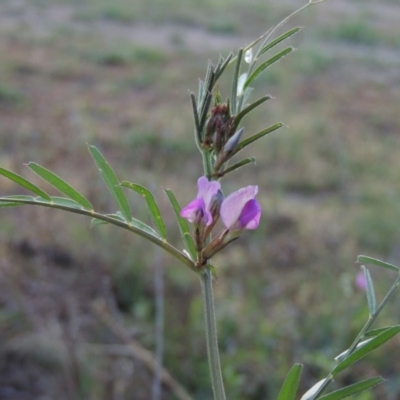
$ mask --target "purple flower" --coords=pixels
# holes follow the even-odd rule
[[[209,181],[205,176],[198,178],[198,193],[196,199],[191,202],[185,207],[181,209],[180,215],[187,220],[192,223],[198,223],[202,220],[206,226],[212,225],[213,220],[212,211],[212,207],[215,201],[221,186],[219,182],[215,181]]]
[[[261,213],[261,206],[255,198],[258,191],[258,186],[247,186],[227,196],[221,205],[220,214],[222,220],[227,229],[235,231],[246,229],[252,230],[257,228],[259,224]]]
[[[355,279],[355,284],[357,288],[358,289],[364,291],[366,290],[367,284],[364,272],[360,271],[362,272],[358,272]]]

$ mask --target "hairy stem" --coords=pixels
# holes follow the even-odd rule
[[[201,281],[204,309],[205,323],[206,337],[207,351],[212,385],[214,396],[214,400],[226,400],[221,369],[218,346],[217,332],[215,316],[214,303],[212,275],[209,268],[205,268],[200,276]]]

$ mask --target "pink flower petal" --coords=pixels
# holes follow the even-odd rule
[[[239,218],[239,223],[242,228],[252,230],[257,228],[259,224],[261,213],[261,207],[257,200],[253,199],[248,201],[245,205]]]
[[[180,215],[187,220],[192,223],[197,223],[203,217],[203,223],[207,226],[211,225],[213,221],[211,210],[212,206],[221,186],[219,182],[215,181],[209,181],[205,176],[198,178],[198,193],[196,199],[192,201],[185,207],[181,210]]]
[[[197,198],[189,203],[186,207],[182,208],[180,212],[181,217],[182,217],[188,220],[189,222],[194,223],[199,217],[199,212],[201,212],[205,208],[203,199],[199,198]]]
[[[247,220],[245,225],[249,224],[249,228],[247,228],[244,226],[240,226],[240,222],[239,220],[246,205],[249,201],[254,199],[258,191],[258,186],[248,186],[228,195],[222,203],[220,212],[221,218],[223,222],[227,229],[237,228],[241,229],[245,228],[248,229],[255,229],[258,225],[258,221],[251,222]],[[251,211],[254,211],[253,207],[251,207]],[[260,209],[258,214],[261,214],[261,209]],[[239,224],[239,226],[235,225]],[[256,217],[258,213],[255,216]]]

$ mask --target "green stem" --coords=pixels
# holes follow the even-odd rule
[[[78,208],[74,208],[57,204],[43,200],[27,200],[19,198],[14,198],[10,196],[8,197],[0,197],[0,201],[9,203],[14,205],[18,204],[21,205],[28,204],[51,208],[55,209],[59,209],[77,214],[85,215],[120,227],[130,231],[150,241],[163,249],[167,252],[172,255],[192,270],[197,272],[196,268],[192,260],[187,256],[164,239],[156,237],[145,231],[132,225],[128,222],[122,221],[107,215],[98,213],[93,210],[87,210]]]
[[[202,153],[203,167],[205,176],[206,176],[209,180],[212,175],[212,164],[211,159],[209,155],[206,151],[203,151]]]
[[[209,268],[205,268],[204,272],[200,274],[204,307],[207,352],[211,379],[214,396],[214,400],[226,400],[221,369],[218,346],[216,322],[215,317],[214,302],[212,282],[212,275]]]
[[[218,344],[218,340],[215,313],[213,290],[213,282],[211,270],[208,264],[200,274],[204,312],[207,353],[210,374],[213,392],[214,400],[224,400],[226,399],[221,369]],[[205,177],[206,175],[210,179],[212,167],[211,156],[205,149],[202,153]],[[211,238],[207,238],[204,245],[208,244]]]

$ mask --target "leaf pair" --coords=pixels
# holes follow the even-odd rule
[[[95,212],[91,203],[81,194],[69,184],[52,172],[41,166],[32,162],[27,165],[30,169],[52,186],[68,197],[64,198],[50,195],[43,190],[19,175],[0,167],[0,174],[13,181],[34,194],[35,196],[16,195],[0,197],[0,207],[17,206],[28,204],[37,205],[59,209],[89,216],[93,218],[93,224],[110,223],[132,231],[160,246],[173,255],[193,270],[195,270],[194,263],[195,253],[188,226],[185,220],[177,219],[190,257],[182,253],[166,241],[167,231],[159,209],[153,196],[149,190],[139,185],[128,182],[120,183],[113,170],[101,153],[95,146],[89,146],[89,150],[110,192],[118,205],[119,211],[113,214],[102,214]],[[153,221],[156,230],[141,221],[133,218],[128,201],[122,187],[128,188],[142,195],[146,202],[149,213]],[[180,207],[172,192],[168,191],[167,193],[176,214],[179,218]]]
[[[87,199],[59,177],[53,173],[37,164],[32,162],[26,165],[51,185],[67,196],[84,209],[93,210],[93,207]],[[0,174],[15,182],[21,186],[37,195],[44,200],[51,201],[51,198],[48,194],[38,187],[24,178],[14,173],[3,168],[0,168]]]
[[[256,53],[254,59],[250,58],[247,62],[249,63],[248,71],[242,74],[240,72],[245,49],[240,49],[234,61],[236,62],[233,78],[231,97],[231,106],[233,115],[242,112],[242,107],[246,102],[247,98],[250,93],[250,86],[256,78],[260,76],[263,71],[293,51],[294,47],[288,47],[273,56],[260,64],[256,69],[254,69],[259,57],[271,49],[301,30],[300,26],[291,29],[269,42],[270,35],[273,33],[273,29],[267,36]],[[247,52],[258,43],[258,40],[246,47]]]

